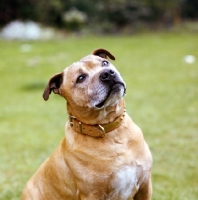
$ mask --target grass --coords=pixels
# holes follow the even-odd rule
[[[0,100],[0,192],[0,200],[13,200],[18,199],[25,184],[38,167],[53,151],[57,147],[64,135],[64,125],[67,118],[64,99],[52,94],[48,102],[43,101],[41,96],[48,79],[54,74],[61,71],[68,65],[86,55],[96,48],[103,47],[110,50],[116,57],[115,65],[120,71],[127,85],[127,111],[136,123],[142,128],[145,138],[151,149],[154,161],[152,170],[153,188],[153,200],[190,200],[197,199],[198,195],[197,185],[198,181],[197,171],[198,167],[198,147],[198,90],[198,60],[193,64],[186,64],[183,59],[185,55],[192,54],[198,58],[198,35],[190,34],[157,33],[120,37],[85,37],[77,38],[73,37],[62,40],[43,42],[29,42],[32,51],[24,52],[20,51],[24,42],[18,42],[0,41],[0,89],[1,93]]]

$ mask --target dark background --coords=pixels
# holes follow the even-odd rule
[[[53,26],[59,28],[80,28],[78,27],[73,27],[65,26],[65,23],[63,19],[63,14],[73,8],[83,12],[87,15],[86,26],[95,28],[95,26],[100,26],[101,30],[108,32],[109,28],[113,32],[120,31],[129,27],[137,28],[140,27],[147,27],[151,28],[168,27],[187,21],[198,20],[198,0],[168,0],[164,1],[156,0],[85,0],[0,0],[0,25],[1,27],[13,20],[32,20],[49,26]]]

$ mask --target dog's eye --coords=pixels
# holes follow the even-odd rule
[[[102,62],[102,66],[108,66],[109,64],[109,62],[105,60],[105,61]]]
[[[86,75],[81,75],[77,78],[76,83],[81,83],[86,79]]]

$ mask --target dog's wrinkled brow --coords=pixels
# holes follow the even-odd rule
[[[100,65],[97,65],[101,62],[102,64],[102,61],[98,61],[100,62],[96,61],[95,62],[91,60],[82,60],[81,62],[83,63],[83,67],[84,66],[88,69],[92,69],[92,68]]]

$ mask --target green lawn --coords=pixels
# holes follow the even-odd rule
[[[61,71],[73,62],[88,54],[95,48],[102,47],[111,51],[116,57],[115,65],[120,71],[127,85],[127,93],[126,97],[127,111],[135,122],[142,128],[145,138],[151,149],[154,161],[152,170],[153,188],[153,200],[196,200],[198,196],[197,186],[198,182],[198,34],[155,33],[157,34],[146,34],[118,37],[73,37],[62,40],[43,42],[28,42],[31,46],[31,51],[21,52],[21,45],[27,42],[19,42],[0,41],[0,157],[0,200],[13,200],[18,199],[25,184],[38,167],[53,151],[64,136],[64,125],[67,118],[65,107],[65,101],[57,95],[51,95],[50,100],[46,102],[42,99],[42,93],[49,78],[54,74]],[[188,54],[194,55],[197,59],[194,64],[186,64],[183,59]]]

